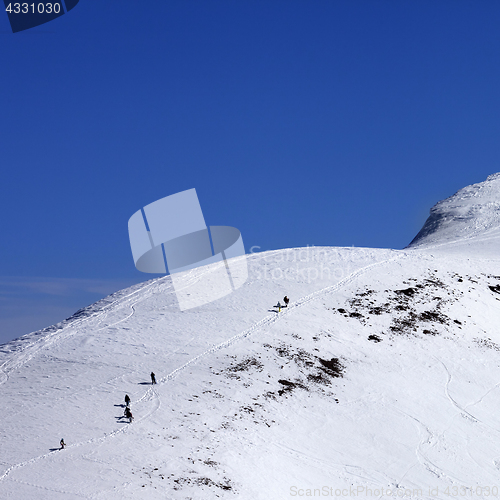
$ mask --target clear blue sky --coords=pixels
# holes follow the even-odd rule
[[[60,320],[117,288],[149,278],[135,270],[128,241],[127,220],[136,210],[161,197],[195,187],[208,225],[232,225],[241,230],[247,251],[254,245],[262,250],[313,245],[403,248],[416,235],[434,203],[500,169],[500,1],[308,0],[82,0],[69,14],[32,30],[11,34],[6,13],[0,13],[0,342]]]

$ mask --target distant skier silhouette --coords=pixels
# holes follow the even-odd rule
[[[124,413],[125,417],[129,419],[129,423],[131,423],[132,422],[134,418],[131,411],[129,407],[126,407]]]
[[[156,380],[154,372],[151,372],[151,378],[152,384],[156,384]]]
[[[285,304],[284,307],[288,307],[289,302],[289,298],[286,296],[285,295],[284,300],[283,298]]]
[[[282,311],[281,310],[281,305],[279,301],[278,302],[278,303],[276,307],[278,308],[278,312]]]
[[[65,448],[66,445],[63,438],[62,440],[61,438],[60,442],[61,450]]]
[[[125,396],[125,401],[126,407],[129,407],[130,403],[130,398],[127,393]]]

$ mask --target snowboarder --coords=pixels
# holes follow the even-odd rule
[[[60,442],[61,450],[65,448],[66,445],[65,444],[64,439],[61,439]]]
[[[156,384],[156,381],[154,372],[151,372],[151,376],[152,384]]]
[[[279,301],[278,302],[277,306],[278,308],[278,312],[282,311],[281,310],[281,305]]]
[[[284,300],[283,298],[285,304],[284,307],[288,307],[289,302],[289,298],[286,296],[285,295]]]
[[[126,407],[125,411],[124,413],[125,417],[129,419],[129,423],[131,423],[134,418],[129,407]]]
[[[130,396],[129,398],[128,394],[126,394],[125,399],[126,408],[127,407],[129,407],[130,403]]]

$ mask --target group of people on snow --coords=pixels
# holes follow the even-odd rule
[[[128,394],[126,394],[124,400],[125,400],[125,404],[124,417],[128,418],[130,424],[134,419],[130,407],[131,400]],[[150,377],[151,375],[151,384],[153,385],[157,383],[156,378],[154,372],[151,372]],[[58,449],[63,450],[66,446],[66,442],[65,444],[63,437],[60,441],[60,448]]]
[[[131,400],[127,393],[125,396],[125,407],[124,416],[129,419],[130,424],[134,419],[130,407]],[[277,306],[280,313],[282,307],[288,307],[289,299],[286,295],[283,299],[284,305],[282,306],[279,300]],[[150,375],[151,379],[151,384],[154,385],[157,383],[156,380],[155,373],[152,371]],[[60,450],[64,449],[66,445],[63,438],[60,442]]]
[[[130,398],[127,393],[125,396],[125,407],[124,416],[129,419],[130,424],[134,418],[131,412],[130,407]]]
[[[286,295],[283,299],[284,305],[282,306],[280,302],[278,300],[278,303],[276,307],[278,308],[278,312],[280,312],[282,307],[283,307],[283,308],[288,307],[289,301],[289,299]]]
[[[125,401],[125,405],[124,416],[129,419],[130,424],[134,419],[130,407],[131,400],[128,394],[126,394],[124,399]],[[151,381],[152,385],[156,384],[156,380],[154,372],[151,372],[150,377],[151,375]]]
[[[131,400],[127,393],[125,396],[125,407],[124,416],[129,419],[130,424],[134,419],[130,407]],[[289,299],[286,295],[283,299],[284,305],[282,306],[279,300],[277,306],[279,313],[282,307],[288,307]],[[154,385],[157,383],[156,380],[155,373],[152,371],[150,375],[151,379],[151,384]],[[66,445],[63,438],[60,442],[60,450],[64,449]]]
[[[125,396],[125,404],[124,417],[128,418],[130,423],[134,420],[130,407],[130,402],[131,402],[130,398],[127,393]],[[288,307],[289,299],[286,295],[283,299],[284,305],[282,306],[280,302],[278,302],[277,306],[280,312],[282,307]],[[150,375],[151,379],[151,384],[154,385],[157,383],[156,380],[155,373],[152,371]],[[64,443],[61,439],[61,449],[64,448]]]

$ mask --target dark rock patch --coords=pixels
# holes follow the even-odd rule
[[[318,358],[320,363],[328,374],[334,377],[342,377],[344,369],[343,365],[340,362],[338,358],[332,358],[329,361],[324,359]]]
[[[256,359],[254,358],[248,358],[244,360],[235,365],[230,366],[230,367],[226,370],[230,372],[247,371],[252,367],[257,369],[261,371],[263,367],[263,364]]]
[[[322,372],[317,372],[319,373],[312,374],[308,374],[307,379],[312,382],[314,383],[327,385],[330,384],[330,380],[327,378],[325,376]]]
[[[424,329],[423,332],[424,334],[429,335],[437,335],[437,332],[426,329]]]
[[[489,339],[475,339],[475,342],[479,345],[486,348],[491,349],[498,351],[500,351],[500,346]]]
[[[232,487],[228,479],[224,478],[224,482],[216,482],[211,479],[207,477],[199,477],[197,478],[185,478],[173,479],[176,484],[175,489],[179,489],[185,485],[205,486],[212,487],[216,487],[226,491],[232,490]]]
[[[408,331],[416,331],[415,313],[410,312],[409,316],[404,318],[394,318],[392,324],[389,328],[392,332],[401,334],[402,333],[408,333]]]
[[[429,284],[433,286],[439,287],[442,288],[446,288],[446,285],[440,280],[436,278],[434,279],[425,279],[424,282],[426,285]]]
[[[404,295],[408,297],[412,297],[414,296],[416,292],[415,288],[411,288],[410,286],[410,288],[399,290],[395,290],[394,292],[399,295]]]
[[[419,315],[418,319],[422,321],[446,323],[446,318],[440,313],[436,311],[425,311]]]
[[[240,407],[240,409],[241,412],[249,413],[253,413],[254,411],[254,409],[250,406],[244,406]]]
[[[294,382],[283,379],[278,380],[278,382],[285,387],[282,387],[284,388],[278,390],[278,394],[279,396],[283,396],[285,394],[290,392],[296,388],[298,388],[307,389],[304,385],[299,382]]]

